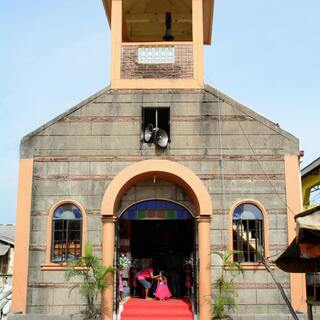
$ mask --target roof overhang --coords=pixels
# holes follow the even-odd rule
[[[277,258],[276,263],[277,266],[284,271],[294,273],[320,272],[320,206],[316,207],[303,212],[295,216],[297,236],[291,243],[287,249]]]
[[[320,157],[318,158],[301,170],[301,174],[302,178],[303,178],[314,172],[315,170],[320,168]]]
[[[286,272],[294,273],[298,273],[319,272],[320,270],[320,258],[314,258],[312,259],[303,257],[300,250],[299,245],[297,242],[296,237],[291,243],[287,249],[277,258],[275,262],[278,268]]]
[[[207,45],[211,45],[212,33],[213,16],[214,10],[214,1],[216,0],[202,0],[203,2],[203,43]],[[109,26],[111,26],[111,12],[112,0],[102,0],[106,15],[108,20]]]

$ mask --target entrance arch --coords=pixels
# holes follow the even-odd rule
[[[199,259],[199,320],[209,320],[211,311],[211,295],[210,240],[210,220],[212,212],[212,207],[211,198],[207,190],[200,179],[188,168],[176,162],[165,160],[145,160],[131,165],[122,170],[111,182],[107,188],[102,200],[101,211],[103,225],[102,252],[103,261],[104,265],[113,265],[114,261],[114,253],[115,223],[117,219],[117,214],[119,202],[126,191],[131,187],[139,182],[152,179],[161,179],[173,182],[180,186],[190,197],[196,209],[195,213],[196,217],[198,231]],[[113,295],[114,291],[113,284],[113,279],[110,279],[109,287],[104,292],[102,300],[102,306],[103,320],[112,320],[113,316]]]

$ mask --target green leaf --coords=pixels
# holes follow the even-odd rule
[[[68,269],[65,273],[65,279],[68,281],[75,277],[80,277],[81,281],[80,283],[74,285],[71,290],[75,288],[75,287],[79,287],[79,291],[82,296],[86,299],[87,303],[86,314],[90,317],[96,317],[98,314],[98,310],[96,306],[98,299],[99,294],[101,294],[104,289],[108,287],[106,280],[107,275],[114,272],[114,268],[101,265],[101,261],[94,254],[93,248],[91,244],[86,243],[84,252],[85,252],[84,256],[79,259],[79,260],[68,263]]]

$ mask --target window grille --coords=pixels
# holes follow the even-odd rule
[[[142,46],[138,48],[138,63],[141,64],[167,64],[174,63],[175,61],[175,50],[174,46]]]
[[[52,231],[51,262],[64,262],[69,261],[76,260],[80,258],[81,254],[82,242],[81,244],[82,236],[82,214],[79,208],[72,204],[63,204],[54,211],[52,225]]]
[[[261,258],[264,254],[264,233],[263,216],[261,210],[253,204],[240,204],[235,210],[233,214],[233,222],[232,226],[233,238],[233,249],[241,252],[243,254],[235,254],[234,259],[238,262],[260,262]]]

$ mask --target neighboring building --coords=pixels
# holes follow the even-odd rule
[[[320,204],[320,157],[301,170],[302,192],[303,206],[305,210],[309,209]]]
[[[209,0],[138,1],[130,0],[105,0],[104,4],[111,27],[112,54],[110,87],[102,90],[23,138],[21,144],[13,298],[13,310],[31,314],[52,315],[72,315],[82,310],[85,303],[64,279],[65,262],[75,260],[82,254],[85,242],[91,242],[105,265],[115,265],[121,250],[140,262],[151,257],[158,268],[164,266],[168,271],[183,274],[183,262],[193,262],[193,293],[194,310],[200,320],[209,320],[217,266],[210,254],[213,250],[239,249],[243,251],[243,258],[235,257],[243,266],[245,275],[235,278],[239,296],[237,313],[244,316],[269,314],[271,319],[287,319],[288,311],[276,287],[259,260],[260,255],[273,258],[285,249],[294,236],[294,214],[301,212],[300,193],[299,148],[297,138],[286,132],[277,125],[214,88],[203,83],[203,45],[210,44],[214,2]],[[305,310],[305,281],[301,275],[291,276],[275,270],[296,310]],[[115,290],[113,282],[103,295],[104,320],[111,319],[117,310]]]
[[[13,269],[14,253],[15,226],[11,224],[0,224],[0,281],[0,286],[3,286],[5,284],[11,284],[12,280]]]

